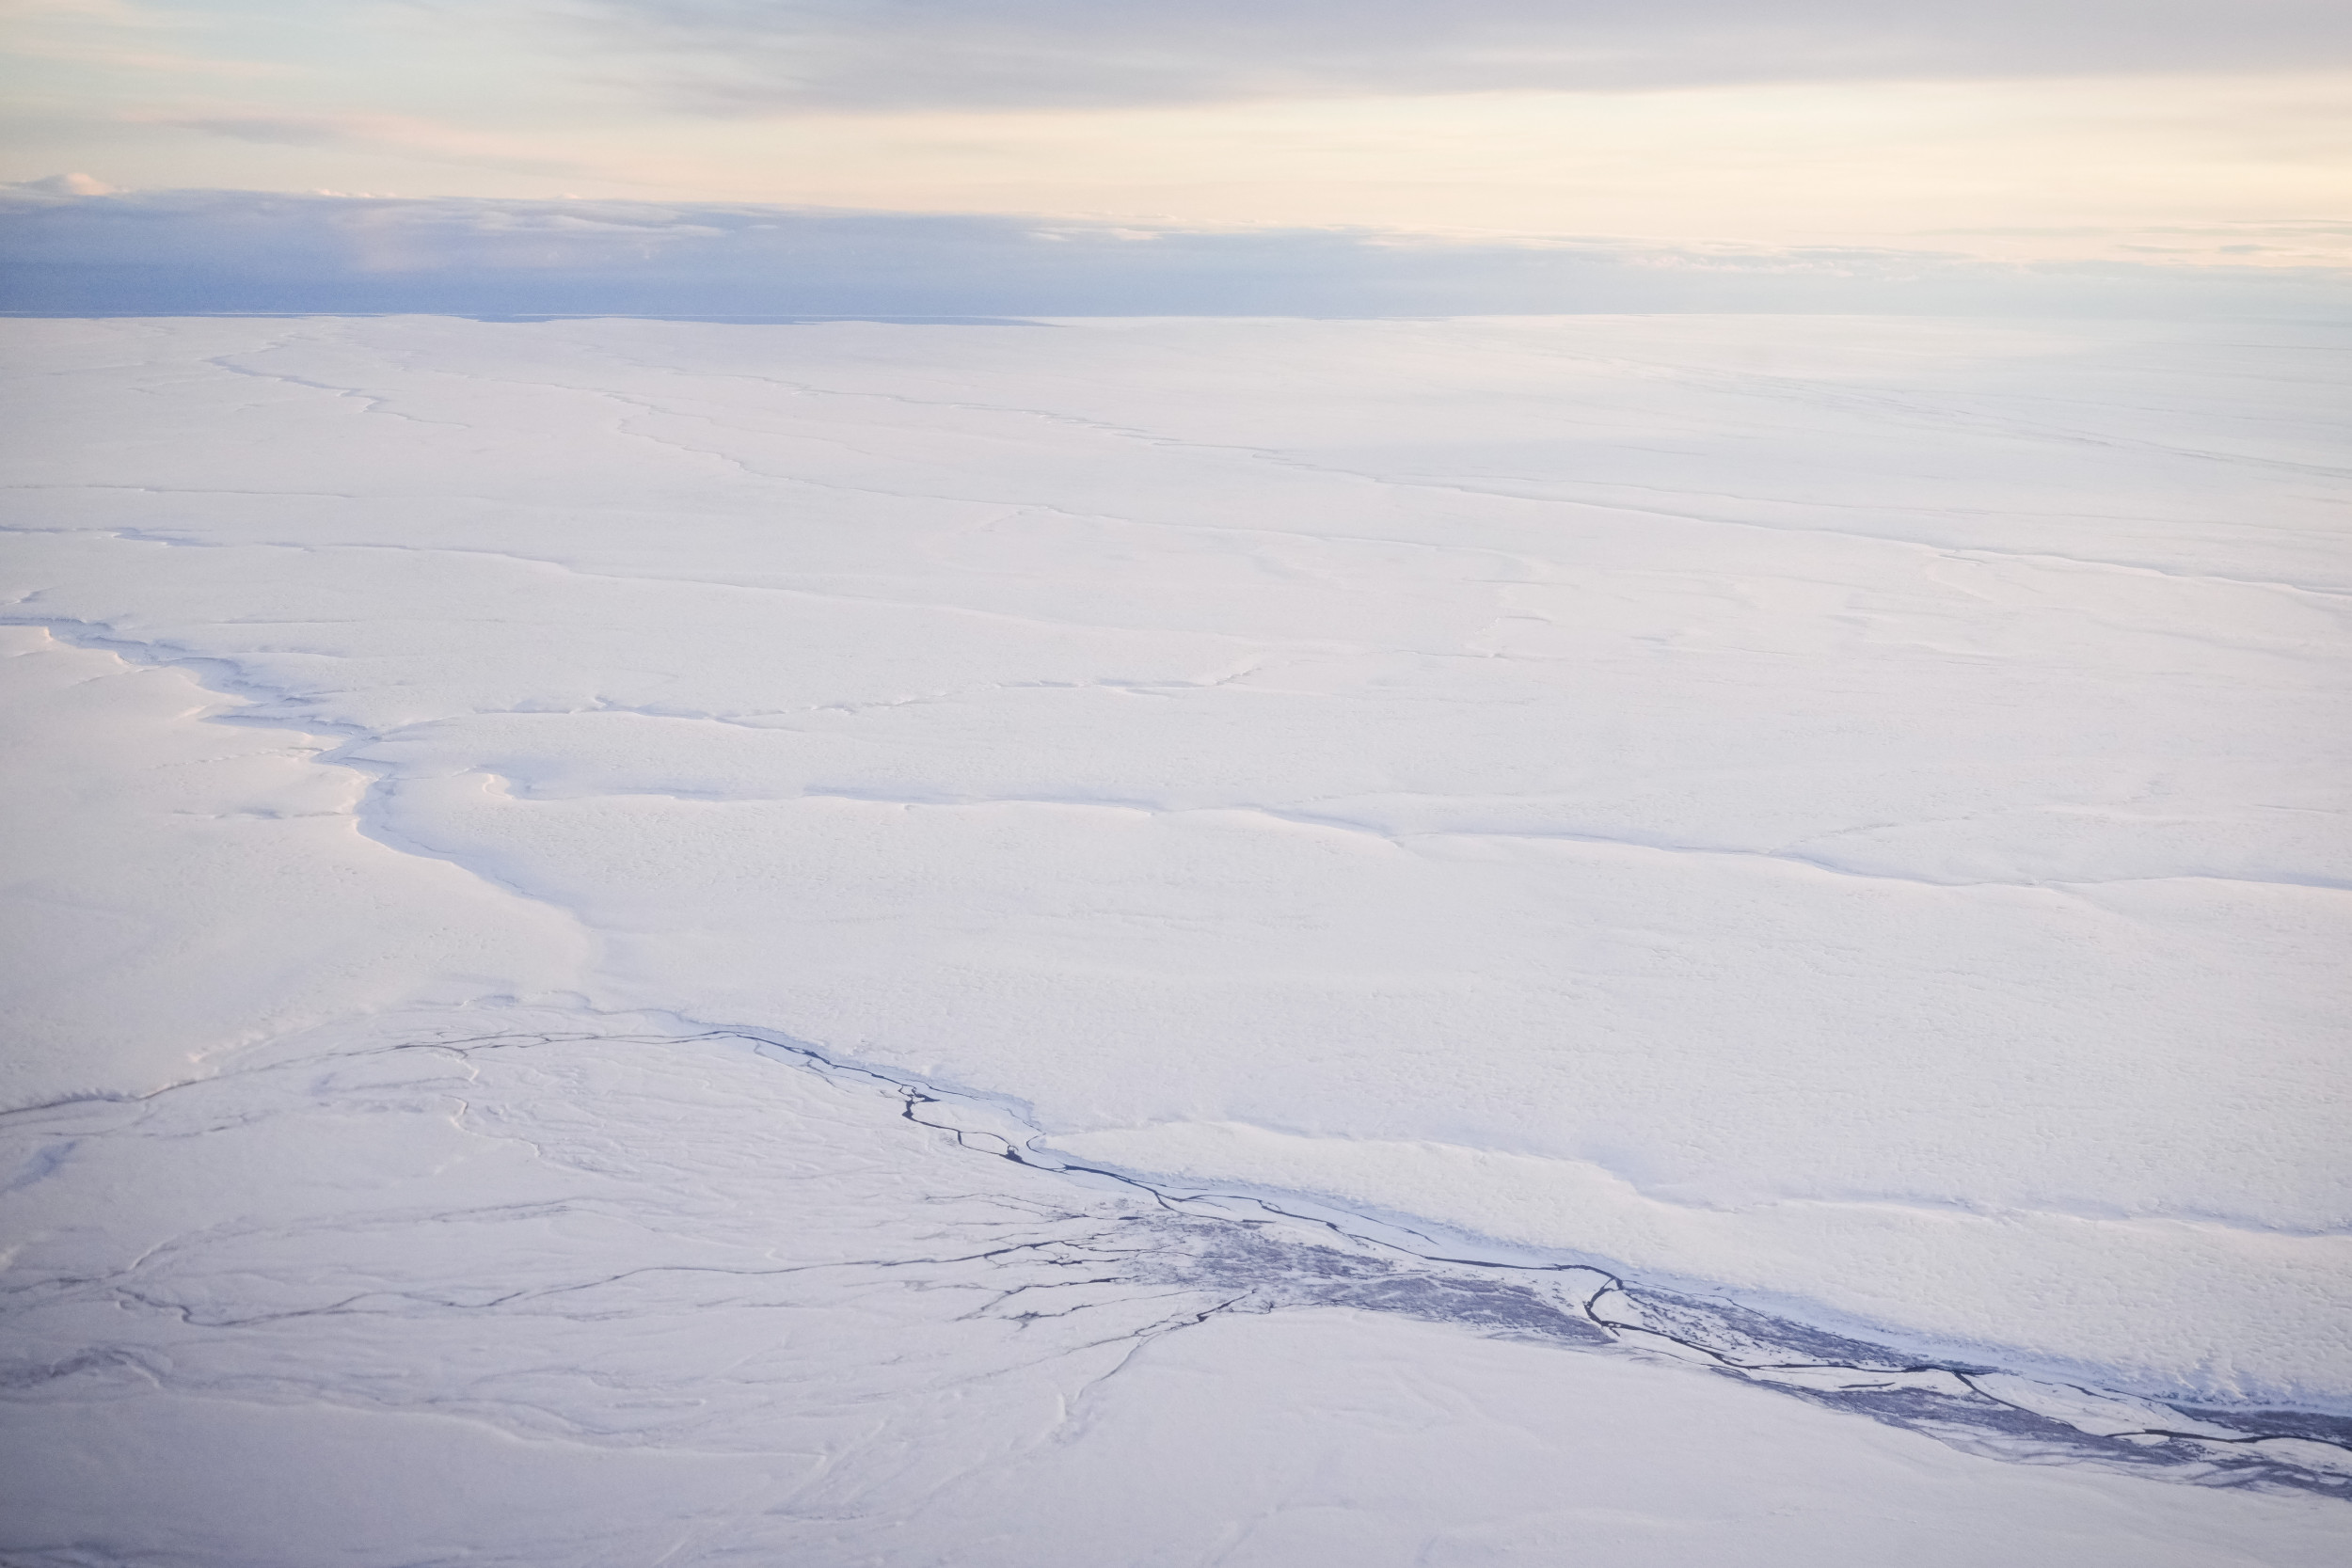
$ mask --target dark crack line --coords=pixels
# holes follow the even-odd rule
[[[1144,1212],[1108,1214],[1041,1202],[1031,1223],[1089,1226],[1085,1232],[914,1258],[853,1258],[767,1268],[659,1263],[570,1284],[481,1295],[366,1289],[311,1307],[228,1317],[131,1283],[209,1238],[178,1237],[107,1275],[56,1277],[11,1293],[24,1307],[88,1293],[222,1332],[306,1318],[400,1315],[400,1305],[469,1313],[511,1312],[660,1275],[751,1280],[861,1271],[898,1276],[916,1291],[983,1291],[988,1300],[961,1316],[1027,1327],[1138,1303],[1134,1287],[1166,1286],[1177,1299],[1210,1291],[1216,1299],[1078,1349],[1143,1342],[1232,1313],[1335,1306],[1391,1312],[1563,1346],[1674,1349],[1680,1359],[1816,1402],[2003,1456],[2002,1443],[2058,1444],[2069,1457],[2209,1483],[2352,1496],[2352,1478],[2339,1478],[2271,1450],[2296,1442],[2352,1454],[2352,1424],[2316,1412],[2215,1412],[2235,1433],[2155,1422],[2094,1432],[1985,1388],[1979,1381],[1999,1370],[1982,1364],[1908,1356],[1725,1304],[1651,1291],[1592,1262],[1505,1260],[1470,1256],[1405,1224],[1355,1225],[1250,1192],[1166,1186],[1120,1170],[1068,1162],[1036,1148],[1034,1123],[1012,1101],[934,1085],[899,1070],[840,1059],[807,1042],[755,1028],[707,1027],[687,1032],[508,1031],[439,1036],[183,1081],[137,1095],[81,1095],[0,1114],[0,1125],[74,1106],[119,1106],[136,1128],[159,1100],[204,1085],[421,1051],[466,1062],[475,1054],[609,1041],[747,1044],[755,1053],[895,1099],[899,1118],[963,1152],[1007,1162],[1047,1179],[1089,1178],[1150,1203]],[[146,1365],[134,1351],[104,1350],[0,1373],[0,1385],[21,1388],[107,1366]],[[1787,1342],[1828,1338],[1851,1348],[1850,1356],[1757,1354],[1777,1336]],[[1128,1296],[1009,1310],[1023,1296],[1126,1288]],[[578,1199],[468,1210],[477,1219],[573,1212]],[[950,1120],[959,1105],[1015,1122],[1019,1137]],[[993,1286],[985,1273],[1016,1264],[1043,1268],[1046,1276]],[[2070,1385],[2040,1386],[2144,1408],[2155,1402]],[[1801,1386],[1773,1380],[1806,1373],[1843,1377],[1837,1386]],[[923,1277],[923,1270],[981,1270],[972,1277]],[[1903,1380],[1948,1379],[1956,1393]],[[1302,1230],[1335,1245],[1294,1239]]]

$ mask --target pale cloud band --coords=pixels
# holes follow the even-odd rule
[[[994,316],[1230,314],[1357,316],[1666,310],[2352,319],[2352,274],[2327,268],[2241,269],[2126,264],[1998,264],[1949,254],[1862,249],[1460,242],[1346,229],[1220,230],[1060,222],[1011,216],[822,211],[752,204],[361,198],[239,192],[112,193],[78,175],[0,188],[0,309],[44,314],[166,314],[194,312],[432,312],[488,316],[530,314]]]
[[[2097,0],[2062,4],[2040,0],[581,0],[563,8],[523,5],[511,13],[568,30],[580,45],[625,50],[684,103],[712,112],[1104,106],[1292,97],[1527,90],[1621,90],[1777,81],[1905,80],[2293,69],[2352,61],[2352,8],[2320,0]]]

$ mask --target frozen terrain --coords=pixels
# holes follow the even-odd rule
[[[5,1223],[10,1562],[1063,1563],[2329,1563],[2352,1528],[2352,1173],[2341,1064],[2351,918],[2344,335],[2315,328],[1689,317],[1429,322],[1147,321],[941,325],[363,320],[13,323],[3,722],[11,737]]]

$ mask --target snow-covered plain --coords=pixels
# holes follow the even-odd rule
[[[2322,328],[1689,317],[1432,322],[1159,321],[917,325],[372,320],[15,323],[7,679],[13,747],[8,1159],[16,1503],[0,1547],[28,1560],[1109,1562],[2333,1561],[2352,1394],[2352,1199],[2341,1069],[2347,915],[2344,342]]]

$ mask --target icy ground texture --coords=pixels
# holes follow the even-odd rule
[[[10,1563],[394,1564],[922,1564],[948,1568],[1091,1568],[1132,1563],[1328,1568],[1605,1561],[1640,1568],[1864,1563],[2312,1566],[2339,1560],[2345,1507],[2318,1497],[2161,1485],[2065,1463],[2106,1449],[2181,1465],[2102,1430],[2144,1431],[2147,1413],[2079,1399],[2056,1420],[2017,1408],[2018,1380],[1980,1373],[1988,1395],[1892,1374],[1847,1382],[1910,1404],[1955,1446],[1677,1367],[1602,1354],[1584,1302],[1617,1319],[1644,1308],[1585,1270],[1450,1271],[1240,1205],[1156,1203],[1132,1187],[1015,1164],[936,1128],[987,1115],[745,1039],[564,1035],[568,1019],[505,1012],[506,1034],[465,1037],[408,1017],[274,1043],[223,1072],[133,1102],[84,1101],[10,1118],[7,1132],[55,1155],[12,1206],[32,1240],[8,1272],[16,1363],[6,1541]],[[2225,1485],[2295,1461],[2293,1437],[2245,1444],[2225,1428],[2175,1417]],[[91,1189],[142,1195],[93,1224]]]
[[[650,1018],[809,1042],[827,1056],[1011,1097],[1064,1158],[1431,1224],[1962,1365],[2091,1383],[2122,1398],[2067,1430],[2145,1431],[2153,1406],[2343,1408],[2352,1395],[2340,1039],[2348,878],[2344,810],[2343,345],[2303,329],[1674,319],[1458,323],[1157,322],[941,327],[374,322],[15,323],[9,664],[25,750],[11,1103],[85,1093],[215,1096],[305,1029],[355,1052],[364,1013],[471,1007],[458,1036],[505,1035],[498,1001]],[[218,1330],[308,1274],[294,1233],[193,1171],[103,1172],[138,1120],[99,1121],[27,1149],[19,1199],[116,1206],[90,1229],[90,1280],[162,1267],[167,1237],[280,1236],[280,1271],[219,1261]],[[246,1387],[66,1317],[50,1402],[111,1366],[171,1390]],[[342,1160],[323,1180],[373,1216],[373,1172],[290,1089],[272,1124]],[[1311,1313],[1424,1355],[1478,1357],[1514,1386],[1528,1347]],[[389,1289],[437,1295],[437,1245],[378,1228]],[[723,1164],[761,1158],[740,1117],[669,1135]],[[249,1395],[385,1403],[354,1375]],[[1292,1333],[1227,1314],[1153,1345]],[[341,1354],[270,1340],[243,1365],[336,1365]],[[1546,1352],[1560,1380],[1626,1376],[1622,1361]],[[500,1117],[564,1116],[510,1084]],[[625,1136],[636,1101],[586,1095]]]

